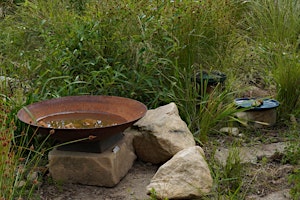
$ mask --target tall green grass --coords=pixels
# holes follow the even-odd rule
[[[300,1],[296,0],[288,0],[278,1],[265,0],[261,1],[250,2],[250,8],[251,10],[247,16],[248,27],[251,35],[252,43],[255,47],[259,60],[261,60],[261,67],[265,69],[265,71],[270,71],[273,76],[273,80],[276,84],[277,88],[277,98],[282,103],[279,114],[282,118],[287,118],[288,114],[299,113],[299,78],[300,74],[299,59],[299,47],[300,43],[299,39],[300,27],[300,20],[299,16],[300,8]]]
[[[2,37],[3,41],[2,52],[11,56],[5,56],[4,63],[12,69],[18,67],[18,74],[25,74],[34,80],[39,76],[46,80],[53,77],[59,77],[63,75],[71,75],[73,80],[86,81],[91,94],[117,94],[143,100],[152,107],[158,106],[157,101],[161,95],[167,96],[168,83],[159,75],[172,73],[173,67],[172,63],[178,63],[178,70],[183,71],[193,65],[200,65],[204,64],[210,68],[223,68],[223,53],[228,47],[229,38],[234,29],[234,25],[239,7],[235,1],[199,2],[189,1],[179,2],[157,1],[153,2],[145,1],[104,1],[100,3],[92,1],[85,2],[79,14],[75,8],[74,1],[47,1],[36,0],[27,1],[16,10],[16,15],[7,16],[1,25],[4,31]],[[36,87],[43,87],[43,83],[37,81]],[[59,85],[64,80],[53,82],[53,84]],[[156,87],[164,93],[155,93]],[[16,73],[13,69],[10,73]]]
[[[44,141],[37,146],[34,140],[36,140],[35,135],[29,134],[28,128],[23,126],[21,127],[17,121],[15,116],[17,108],[24,102],[22,101],[15,101],[20,98],[15,96],[21,93],[9,93],[5,83],[3,88],[1,86],[0,99],[0,155],[1,153],[0,160],[0,199],[7,199],[30,198],[35,190],[41,183],[41,176],[32,176],[30,174],[42,172],[38,169],[40,166],[40,162],[43,157],[45,152],[43,151],[44,145]],[[20,130],[19,134],[15,133]],[[31,176],[31,179],[27,177]]]
[[[269,84],[277,87],[277,98],[280,102],[280,112],[284,118],[293,113],[299,114],[299,42],[300,25],[299,20],[299,0],[275,1],[271,0],[253,1],[220,0],[210,1],[166,1],[132,0],[76,1],[72,0],[58,1],[31,0],[14,3],[9,1],[4,4],[8,10],[0,20],[0,68],[2,76],[14,78],[23,84],[30,85],[26,91],[20,88],[14,93],[25,98],[20,98],[3,91],[1,96],[8,97],[11,114],[2,113],[8,122],[2,125],[2,131],[8,131],[12,138],[21,135],[22,128],[15,129],[7,124],[15,122],[16,111],[24,104],[61,96],[87,94],[102,95],[117,95],[139,100],[146,104],[149,109],[172,102],[177,104],[182,118],[186,121],[198,142],[203,144],[208,140],[211,133],[217,133],[219,128],[230,123],[232,115],[237,111],[232,102],[237,90],[249,85],[249,78],[257,74]],[[227,75],[225,91],[215,90],[211,93],[199,92],[199,85],[195,81],[196,74],[202,70],[220,70]],[[234,188],[238,190],[228,190],[228,193],[239,192],[239,187]],[[24,143],[27,149],[25,155],[33,154]],[[18,165],[18,157],[15,157],[14,166]],[[205,90],[206,85],[202,84],[201,90]]]
[[[225,69],[232,65],[229,56],[236,24],[241,16],[242,11],[241,4],[235,1],[227,1],[221,0],[205,2],[185,1],[180,2],[158,1],[104,1],[100,3],[92,1],[86,2],[79,11],[73,1],[49,1],[35,0],[26,2],[18,8],[15,15],[8,16],[2,23],[2,27],[5,31],[1,38],[7,45],[3,45],[4,64],[11,70],[17,66],[17,71],[13,70],[6,72],[18,76],[24,74],[31,79],[35,88],[34,94],[40,94],[38,98],[42,99],[82,93],[125,96],[139,100],[147,104],[149,108],[155,107],[172,101],[178,104],[183,118],[187,121],[191,128],[195,130],[201,120],[195,105],[203,105],[203,103],[197,103],[198,93],[192,80],[203,65],[207,69]],[[12,30],[17,30],[17,34]]]
[[[0,192],[1,190],[0,196],[1,198],[8,199],[8,197],[12,196],[12,191],[14,184],[14,179],[13,179],[11,174],[14,174],[15,164],[15,160],[13,152],[11,152],[11,141],[14,136],[14,132],[15,128],[14,121],[12,121],[7,117],[6,113],[9,112],[9,111],[2,100],[1,102],[0,115],[1,120],[0,133],[0,151],[1,155],[0,160],[1,164],[0,165],[0,172],[2,179],[1,177],[0,186]]]
[[[300,105],[300,64],[299,57],[300,59],[300,54],[293,53],[289,55],[278,55],[275,62],[276,66],[274,77],[277,84],[277,98],[281,103],[280,109],[281,117],[287,119],[289,114],[299,115]]]

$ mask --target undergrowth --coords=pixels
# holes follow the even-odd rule
[[[175,101],[182,118],[187,124],[199,144],[205,145],[211,134],[218,134],[219,127],[232,125],[232,121],[237,120],[232,116],[238,111],[232,101],[239,92],[250,85],[276,88],[275,98],[280,102],[279,117],[290,125],[290,117],[293,117],[293,126],[297,127],[300,112],[299,67],[299,34],[300,30],[299,15],[300,5],[298,0],[275,1],[271,0],[253,1],[218,0],[212,1],[169,1],[129,0],[79,1],[69,0],[63,1],[21,0],[19,1],[1,1],[0,6],[0,50],[1,114],[2,122],[0,126],[3,157],[1,171],[4,176],[8,171],[10,177],[0,186],[8,188],[0,194],[7,198],[14,198],[18,196],[16,185],[20,179],[12,173],[21,164],[19,158],[28,160],[24,165],[31,163],[29,168],[33,168],[43,156],[43,149],[35,139],[26,138],[27,143],[14,143],[20,141],[27,129],[16,120],[16,112],[23,106],[37,101],[64,96],[88,94],[95,95],[114,95],[127,97],[141,101],[150,109]],[[201,70],[212,71],[219,70],[227,75],[225,87],[218,86],[208,94],[206,91],[208,84],[204,82],[199,84],[194,80]],[[228,184],[222,192],[229,196],[240,197],[240,180],[228,172],[218,174],[222,181],[216,183],[220,185]],[[229,162],[230,167],[224,171],[230,171],[240,166]],[[295,181],[298,174],[294,173]]]

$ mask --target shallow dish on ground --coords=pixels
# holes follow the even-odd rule
[[[260,110],[271,109],[275,108],[279,106],[279,102],[273,99],[265,99],[247,98],[238,98],[234,100],[234,101],[236,105],[242,108],[250,108],[253,110]]]

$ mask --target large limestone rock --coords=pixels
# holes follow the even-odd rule
[[[51,175],[54,180],[58,181],[62,181],[68,183],[76,183],[88,185],[104,186],[108,187],[112,187],[119,183],[120,181],[127,173],[132,166],[134,161],[136,158],[132,145],[132,135],[125,135],[117,144],[112,147],[101,153],[91,153],[83,152],[67,151],[63,151],[55,149],[49,152],[49,170]]]
[[[188,199],[201,197],[206,194],[208,194],[211,190],[213,182],[207,163],[204,158],[204,153],[201,147],[195,146],[183,150],[179,152],[171,159],[160,167],[157,172],[152,179],[150,183],[147,187],[148,194],[154,189],[156,194],[159,199]]]
[[[188,128],[185,122],[180,118],[177,107],[175,103],[170,103],[170,104],[163,106],[157,108],[152,110],[148,110],[145,116],[137,122],[134,125],[137,130],[131,130],[136,136],[134,137],[133,144],[138,158],[146,162],[149,162],[155,164],[162,163],[170,159],[174,155],[181,150],[196,145],[192,134]]]

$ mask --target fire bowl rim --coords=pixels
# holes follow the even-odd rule
[[[102,140],[111,136],[119,133],[132,126],[135,122],[144,117],[147,111],[147,106],[141,102],[134,99],[119,96],[97,95],[81,95],[77,96],[67,96],[56,98],[49,99],[38,102],[33,103],[25,106],[18,111],[17,116],[20,121],[28,125],[32,128],[36,130],[40,134],[50,134],[51,137],[60,141],[65,142],[90,137],[93,141]],[[40,116],[29,117],[29,112],[34,110],[32,109],[37,109],[38,106],[41,106],[40,110],[44,106],[48,106],[52,103],[57,104],[62,103],[69,100],[76,100],[82,103],[85,99],[88,102],[92,102],[97,104],[98,99],[100,107],[108,105],[109,102],[113,104],[109,105],[112,106],[116,105],[123,106],[132,106],[128,108],[132,112],[136,111],[132,108],[136,107],[137,112],[125,117],[120,115],[119,116],[124,118],[127,121],[114,125],[101,127],[91,128],[81,128],[75,129],[69,128],[60,128],[44,127],[37,124],[37,119],[45,117],[50,113]],[[99,109],[98,112],[112,114],[116,114],[114,113],[105,111]],[[61,110],[61,113],[65,112],[65,110]],[[54,112],[50,114],[58,113],[60,112]],[[71,104],[77,104],[74,102]],[[86,110],[87,112],[91,110]],[[27,119],[30,118],[31,120]]]

